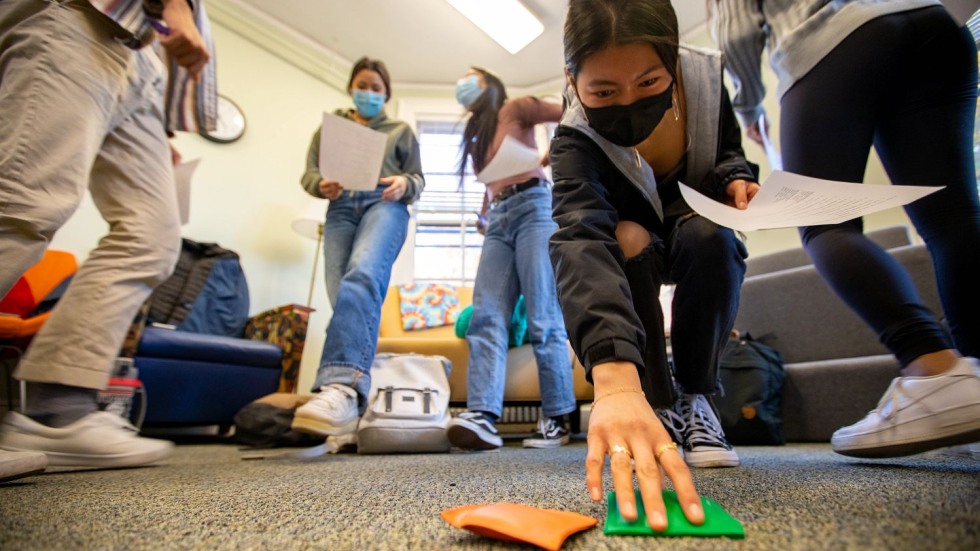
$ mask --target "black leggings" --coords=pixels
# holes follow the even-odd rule
[[[862,182],[872,144],[877,152],[893,184],[947,187],[906,207],[907,214],[930,251],[935,267],[940,297],[952,337],[923,305],[908,274],[893,258],[863,236],[861,219],[841,224],[800,228],[802,240],[819,272],[839,296],[871,326],[904,367],[923,354],[954,347],[967,356],[980,356],[980,222],[980,211],[973,154],[973,136],[977,94],[977,50],[972,37],[965,28],[958,28],[943,8],[937,6],[880,17],[857,29],[783,96],[781,103],[781,138],[784,167],[787,171],[837,181]]]

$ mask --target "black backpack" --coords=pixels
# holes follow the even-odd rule
[[[749,445],[783,445],[781,408],[782,404],[782,392],[785,380],[782,357],[778,351],[746,334],[743,338],[729,340],[722,354],[719,373],[723,393],[713,398],[727,439],[731,444]]]

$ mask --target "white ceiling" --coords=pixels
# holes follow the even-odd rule
[[[349,65],[363,55],[382,59],[387,65],[394,81],[399,84],[452,84],[472,65],[486,67],[498,73],[507,85],[524,88],[554,81],[563,77],[562,30],[568,0],[523,0],[525,4],[544,24],[545,32],[516,55],[511,55],[443,0],[225,0],[222,4],[235,6],[251,12],[260,20],[282,31],[297,33],[300,40],[313,48],[325,50]],[[674,0],[682,34],[694,32],[702,27],[705,17],[705,2],[701,0]]]

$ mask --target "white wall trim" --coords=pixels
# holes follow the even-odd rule
[[[249,5],[239,0],[208,0],[207,9],[211,19],[290,64],[333,87],[345,93],[350,70],[353,62],[322,46],[305,36],[297,33],[286,25]],[[220,46],[217,53],[220,57]]]

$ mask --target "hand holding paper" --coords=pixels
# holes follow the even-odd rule
[[[346,190],[372,191],[378,186],[387,141],[387,137],[384,133],[376,131],[340,116],[324,113],[320,142],[319,167],[323,180],[339,182]]]
[[[891,185],[872,185],[838,182],[807,177],[783,171],[774,171],[744,211],[725,205],[703,195],[684,184],[680,184],[681,193],[688,205],[699,214],[719,224],[739,231],[743,231],[839,223],[875,212],[907,204],[941,189],[937,187]]]

